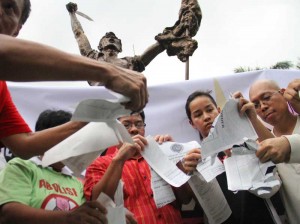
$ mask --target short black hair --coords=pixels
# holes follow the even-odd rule
[[[23,0],[24,3],[22,12],[21,16],[21,20],[22,24],[26,24],[25,23],[27,20],[30,14],[31,10],[31,4],[30,0]]]
[[[217,107],[217,104],[215,100],[211,95],[212,90],[203,91],[199,90],[197,91],[196,91],[189,95],[186,101],[185,108],[187,116],[190,121],[192,120],[191,117],[190,104],[194,99],[198,97],[205,96],[209,98],[210,98],[210,99],[215,106]]]
[[[39,116],[36,123],[35,127],[35,131],[39,131],[57,126],[66,123],[71,120],[72,114],[72,113],[62,110],[52,110],[48,109],[48,110],[43,111]]]

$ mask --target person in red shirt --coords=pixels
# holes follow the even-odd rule
[[[173,188],[175,194],[177,199],[175,203],[165,205],[161,208],[156,207],[151,186],[151,178],[150,167],[140,154],[140,152],[147,143],[144,137],[145,131],[145,116],[143,112],[128,116],[124,116],[118,119],[125,127],[133,139],[137,147],[136,151],[127,147],[128,142],[123,144],[114,149],[110,148],[105,156],[100,156],[88,167],[86,172],[84,189],[87,199],[95,200],[97,196],[102,192],[113,198],[120,179],[124,182],[124,206],[133,213],[138,223],[153,224],[173,224],[182,223],[180,212],[176,206],[182,203],[188,203],[191,198],[188,193],[188,185],[186,184],[178,188]],[[164,141],[173,141],[169,135],[159,135],[154,138],[160,143]]]

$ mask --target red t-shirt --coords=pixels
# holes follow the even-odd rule
[[[29,127],[19,113],[12,100],[5,81],[0,81],[0,97],[1,95],[0,102],[0,140],[4,138],[14,134],[25,133],[31,132],[31,131]]]

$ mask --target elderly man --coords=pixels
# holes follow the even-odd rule
[[[287,101],[284,97],[285,90],[280,88],[273,80],[259,80],[250,87],[249,94],[249,98],[254,105],[257,113],[263,121],[273,126],[272,132],[277,137],[283,136],[283,135],[300,134],[300,117],[290,112]],[[300,219],[300,215],[299,211],[300,207],[300,196],[299,192],[300,184],[300,177],[299,172],[300,168],[300,164],[290,164],[280,163],[282,164],[277,164],[278,172],[283,183],[280,191],[287,214],[289,223],[299,223]],[[269,152],[265,149],[263,153],[260,149],[257,153],[260,158],[267,156]],[[264,145],[264,141],[260,144]],[[265,141],[271,141],[270,139]]]
[[[271,160],[275,163],[280,163],[284,162],[289,163],[300,163],[300,134],[293,134],[291,135],[286,135],[276,138],[267,140],[261,143],[257,155],[260,159],[263,162]],[[290,103],[291,110],[296,112],[300,115],[300,97],[299,93],[300,89],[300,79],[296,79],[289,83],[283,95],[286,100]]]

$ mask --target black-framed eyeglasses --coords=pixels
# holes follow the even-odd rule
[[[131,129],[133,126],[133,125],[138,129],[143,129],[146,125],[144,122],[140,121],[132,123],[129,122],[126,122],[122,123],[127,130]]]
[[[275,94],[280,93],[281,90],[278,90],[278,91],[266,93],[264,94],[263,95],[258,101],[255,101],[253,102],[255,109],[261,109],[262,103],[268,103]]]

